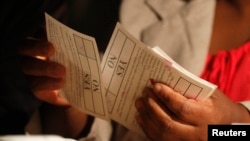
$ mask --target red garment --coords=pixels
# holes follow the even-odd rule
[[[250,41],[243,45],[238,48],[228,51],[220,51],[216,54],[215,55],[211,55],[209,54],[207,58],[206,65],[202,74],[201,75],[202,78],[212,83],[217,85],[219,89],[223,92],[231,99],[236,102],[250,100],[250,46]]]

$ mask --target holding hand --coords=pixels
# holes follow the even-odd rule
[[[40,109],[40,118],[43,125],[43,132],[46,134],[55,134],[71,138],[75,138],[83,134],[84,129],[88,119],[92,119],[88,115],[80,111],[68,103],[68,101],[58,95],[58,90],[64,87],[65,80],[66,70],[64,66],[55,62],[48,60],[54,53],[55,49],[51,43],[45,40],[40,40],[32,38],[27,38],[21,45],[19,52],[22,57],[22,69],[24,73],[27,77],[27,81],[31,90],[36,97],[41,100],[45,102]]]
[[[19,52],[23,57],[22,62],[22,68],[24,73],[26,74],[28,82],[29,85],[31,90],[37,98],[41,100],[52,104],[61,105],[68,105],[68,102],[64,99],[59,96],[57,90],[62,88],[65,82],[64,83],[65,71],[65,67],[55,62],[49,61],[49,57],[50,57],[54,54],[55,50],[52,44],[45,40],[41,40],[32,38],[28,38],[22,43],[21,44]]]
[[[173,141],[184,140],[190,141],[199,140],[207,140],[207,128],[208,124],[230,124],[233,122],[250,122],[249,112],[241,105],[233,102],[228,99],[225,95],[218,90],[208,99],[204,101],[197,101],[192,99],[188,99],[182,95],[176,92],[169,87],[165,85],[160,83],[156,83],[153,88],[154,89],[148,88],[145,89],[141,98],[137,99],[135,105],[139,113],[137,120],[139,124],[142,128],[147,136],[152,140],[159,141],[169,140]]]

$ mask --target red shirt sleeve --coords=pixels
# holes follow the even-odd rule
[[[223,92],[231,99],[236,102],[248,100],[250,100],[250,46],[250,42],[247,42],[247,43],[241,46],[236,49],[228,51],[221,51],[214,55],[208,55],[207,58],[206,64],[202,74],[201,73],[201,78],[202,78],[212,83],[217,85],[219,89]]]

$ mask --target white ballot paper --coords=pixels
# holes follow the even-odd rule
[[[53,43],[56,49],[55,55],[50,59],[64,65],[66,68],[66,83],[63,89],[59,91],[59,94],[67,99],[71,104],[75,106],[80,110],[94,116],[100,117],[106,119],[108,119],[107,107],[104,92],[104,88],[102,82],[100,67],[100,58],[96,43],[94,38],[83,34],[73,30],[60,23],[52,17],[45,13],[47,36],[48,40]]]
[[[137,98],[141,96],[143,88],[151,86],[150,80],[164,83],[188,98],[199,100],[203,100],[209,97],[217,87],[210,83],[190,73],[180,66],[158,47],[152,48],[148,47],[130,34],[118,23],[115,28],[107,48],[104,54],[101,65],[99,62],[99,53],[94,38],[88,36],[77,32],[65,26],[46,14],[46,19],[48,39],[50,41],[56,46],[56,53],[52,59],[66,66],[67,71],[66,78],[66,85],[60,92],[69,102],[76,106],[82,111],[105,119],[109,118],[121,124],[131,130],[139,134],[144,135],[141,129],[135,119],[137,112],[134,103]]]
[[[173,88],[176,91],[189,98],[200,100],[204,100],[212,94],[217,87],[214,85],[190,73],[180,66],[158,47],[152,48],[148,47],[130,34],[118,23],[117,24],[105,53],[101,64],[104,86],[106,91],[106,95],[108,110],[112,119],[120,123],[126,127],[142,135],[142,132],[135,119],[137,112],[134,105],[136,99],[141,96],[143,88],[152,85],[149,80],[153,80],[156,82],[162,82]]]

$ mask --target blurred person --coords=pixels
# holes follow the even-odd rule
[[[55,90],[62,88],[64,81],[63,76],[65,72],[64,67],[60,67],[57,63],[52,62],[48,63],[48,58],[53,54],[54,49],[50,43],[46,41],[46,34],[44,31],[44,12],[48,13],[58,20],[74,28],[82,30],[90,35],[97,35],[98,32],[106,32],[106,28],[112,27],[112,22],[117,20],[111,14],[107,15],[106,12],[113,9],[109,7],[115,3],[114,1],[100,1],[101,7],[94,1],[77,1],[79,0],[69,1],[60,0],[52,1],[20,1],[15,0],[11,1],[3,1],[1,5],[2,9],[1,16],[1,25],[4,37],[1,40],[3,44],[1,54],[1,65],[4,68],[0,70],[3,77],[1,80],[1,87],[3,92],[1,95],[1,120],[0,127],[1,135],[32,134],[57,134],[62,136],[75,138],[85,136],[89,131],[94,118],[82,113],[71,107],[64,99],[60,98]],[[84,26],[79,27],[74,21],[76,17],[71,17],[72,13],[79,15],[85,15],[85,11],[81,12],[82,7],[87,8],[90,13],[91,11],[96,13],[88,17],[84,17],[83,21],[88,20],[88,27]],[[98,38],[97,43],[103,47],[109,36],[104,34],[99,35],[105,35],[105,39]],[[96,120],[91,128],[97,128],[102,121]],[[109,123],[105,123],[101,126],[107,129],[111,127]],[[105,24],[97,28],[91,25]],[[106,21],[101,22],[97,20],[110,18]],[[74,125],[78,125],[77,131],[73,129]],[[97,11],[102,11],[101,15],[98,16]],[[60,128],[61,123],[64,123],[64,128]],[[76,122],[72,124],[71,116]],[[53,118],[55,114],[61,118]],[[43,92],[44,87],[49,90]],[[35,70],[36,67],[40,67],[39,70]],[[80,6],[80,8],[76,8],[73,6]],[[79,121],[74,118],[79,117]],[[102,132],[104,137],[106,132]],[[107,8],[103,5],[109,5]],[[103,18],[95,18],[100,16]],[[35,114],[35,118],[31,117]],[[80,12],[73,10],[80,10]],[[21,71],[21,64],[23,68]],[[37,109],[39,111],[37,116]],[[96,130],[93,129],[95,134]],[[22,7],[19,5],[25,5]],[[42,118],[48,116],[48,118]],[[71,115],[69,118],[67,115]],[[51,127],[49,123],[52,123]],[[53,105],[48,103],[56,104]]]
[[[176,61],[193,73],[209,81],[218,85],[218,89],[208,100],[201,102],[188,99],[177,93],[167,86],[157,83],[153,89],[145,88],[143,96],[136,101],[136,106],[139,112],[138,121],[147,136],[151,140],[199,140],[197,139],[206,140],[207,134],[207,125],[211,123],[224,123],[229,124],[233,122],[249,122],[249,112],[248,107],[249,93],[246,91],[240,92],[243,94],[238,96],[238,93],[228,93],[229,88],[233,85],[232,81],[217,81],[212,74],[213,68],[210,64],[214,64],[214,59],[210,60],[209,56],[206,65],[207,54],[212,55],[212,58],[216,58],[220,51],[224,50],[229,53],[236,52],[240,52],[239,58],[248,56],[247,45],[240,46],[248,41],[248,30],[247,26],[248,20],[248,1],[241,0],[235,1],[224,0],[210,1],[201,0],[191,1],[177,0],[159,1],[136,1],[128,0],[122,2],[121,13],[121,22],[130,32],[149,46],[159,46]],[[114,133],[118,140],[148,140],[134,134],[118,125]],[[50,85],[45,85],[50,81],[44,81],[41,84],[46,86],[39,90],[38,87],[32,87],[35,95],[41,91],[54,92],[54,89],[50,89]],[[53,100],[58,99],[52,95],[45,97],[41,95],[40,99],[56,105],[59,103]],[[76,128],[72,126],[73,131],[78,135],[82,132],[84,127],[78,127]],[[50,60],[40,60],[45,64],[50,64]],[[242,61],[241,67],[243,71],[246,62]],[[232,75],[234,79],[243,78],[236,75]],[[240,83],[247,84],[249,79],[246,79]],[[128,8],[138,9],[134,11],[128,12]],[[236,89],[239,90],[245,90],[248,88],[244,85],[240,85],[245,89]],[[67,119],[78,121],[74,117]],[[86,120],[86,118],[80,118],[80,122]],[[36,77],[30,72],[25,73]],[[197,16],[197,11],[203,14]],[[215,78],[220,78],[216,72]],[[29,62],[37,58],[30,58]],[[227,66],[228,57],[225,57]],[[206,119],[201,121],[195,118]],[[199,136],[186,136],[191,134]],[[28,69],[32,69],[37,68],[34,66]],[[38,75],[44,75],[43,71]],[[232,88],[239,88],[237,85]],[[58,77],[63,79],[63,75]],[[227,79],[227,75],[222,77]],[[238,49],[242,51],[233,51]],[[49,66],[45,68],[51,69]],[[65,106],[62,111],[65,111]],[[57,68],[64,68],[62,66]],[[62,87],[63,85],[57,85]]]
[[[250,90],[248,86],[250,83],[248,67],[249,63],[250,45],[249,41],[250,37],[249,23],[250,23],[249,11],[250,1],[244,0],[216,0],[215,11],[211,33],[211,38],[205,53],[201,52],[200,61],[204,60],[202,67],[198,72],[201,77],[206,80],[217,85],[218,89],[213,94],[210,98],[204,101],[194,101],[196,100],[186,98],[165,85],[158,83],[154,85],[153,89],[147,88],[143,91],[143,96],[136,101],[136,106],[139,113],[137,120],[140,125],[150,140],[185,140],[189,141],[198,140],[207,140],[208,126],[210,124],[219,124],[246,123],[250,123],[250,115],[249,111],[250,107]],[[155,38],[156,42],[151,42],[151,44],[157,44],[159,41],[158,35],[162,35],[158,32]],[[197,68],[195,61],[190,63],[194,63],[189,67]],[[187,61],[182,61],[181,64],[191,60],[187,58]],[[192,37],[190,43],[193,43]],[[200,37],[194,36],[195,39]]]
[[[36,110],[40,105],[41,101],[34,96],[29,89],[27,85],[25,77],[22,72],[20,62],[20,58],[18,54],[18,49],[21,43],[25,38],[33,36],[41,36],[37,34],[37,32],[43,23],[44,10],[53,15],[57,15],[55,10],[62,6],[63,1],[56,0],[52,2],[47,1],[43,0],[34,1],[28,0],[21,1],[17,0],[3,0],[0,5],[1,9],[0,16],[1,38],[0,39],[1,43],[0,62],[1,67],[0,72],[1,77],[0,82],[1,91],[0,98],[0,135],[11,134],[25,134],[25,125],[29,122],[30,118]]]
[[[1,56],[1,73],[2,77],[0,81],[1,82],[0,109],[0,135],[33,133],[37,134],[45,132],[45,134],[52,130],[53,132],[53,128],[47,128],[50,131],[42,131],[46,128],[41,126],[36,120],[34,125],[34,120],[31,116],[35,115],[38,120],[43,117],[37,116],[37,109],[56,109],[61,112],[62,119],[64,117],[62,112],[77,113],[76,109],[72,110],[71,106],[65,100],[60,98],[55,90],[59,89],[63,86],[64,82],[63,78],[65,73],[64,67],[54,62],[48,63],[48,59],[54,52],[52,45],[46,41],[45,25],[44,20],[44,12],[48,13],[61,22],[69,24],[75,28],[80,28],[73,24],[75,19],[72,16],[73,10],[79,10],[84,7],[93,8],[98,11],[101,10],[111,10],[109,9],[97,9],[93,3],[97,1],[80,1],[76,0],[72,1],[57,0],[51,1],[44,0],[34,1],[27,0],[23,1],[18,1],[14,0],[6,1],[1,1],[1,22],[0,22],[2,34],[1,41],[2,45]],[[100,28],[104,31],[97,30],[89,25],[87,29],[93,29],[88,32],[91,35],[97,32],[104,32],[106,28]],[[81,129],[83,128],[88,116],[81,113],[78,117],[82,119]],[[76,137],[78,130],[76,133],[70,129],[65,136]],[[40,73],[32,71],[38,66],[39,71],[46,70]],[[37,55],[47,59],[41,61],[36,55]],[[93,121],[93,117],[88,118],[91,124]],[[61,134],[65,131],[56,131],[55,133]],[[45,92],[39,91],[42,89],[49,89]],[[80,8],[75,9],[73,8],[79,4]],[[83,11],[80,15],[89,14]],[[86,132],[81,130],[81,135]],[[86,27],[80,30],[86,31]],[[108,3],[107,1],[101,2],[105,4]],[[102,40],[98,39],[99,45]],[[88,21],[91,23],[99,21]],[[49,105],[50,102],[56,105]],[[34,65],[38,62],[39,65]],[[30,69],[25,69],[26,66]],[[50,117],[53,117],[54,112]],[[46,67],[48,64],[48,70]],[[72,135],[69,133],[75,133]],[[45,111],[43,114],[46,115]],[[64,111],[60,109],[65,109]]]

